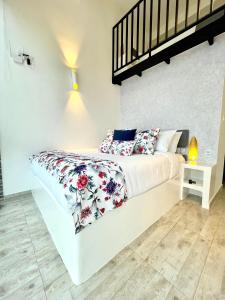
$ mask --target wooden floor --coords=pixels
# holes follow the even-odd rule
[[[197,200],[193,198],[180,202],[170,212],[151,227],[138,239],[125,249],[105,267],[86,283],[78,287],[73,284],[52,242],[45,225],[31,195],[21,196],[5,201],[0,201],[0,299],[26,300],[49,299],[60,300],[83,299],[164,299],[225,299],[225,190],[221,191],[217,197],[210,211],[203,210]]]

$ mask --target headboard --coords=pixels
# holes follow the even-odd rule
[[[178,148],[187,148],[189,144],[189,130],[178,130],[178,132],[182,132],[182,134],[180,140],[178,144]]]

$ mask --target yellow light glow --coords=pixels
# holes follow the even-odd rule
[[[65,39],[66,38],[58,38],[59,44],[63,54],[64,58],[64,62],[68,67],[72,69],[76,67],[77,67],[77,61],[78,57],[79,49],[75,44],[70,41]]]
[[[196,137],[192,137],[192,138],[189,145],[189,150],[188,155],[189,161],[194,162],[196,162],[198,158],[198,143]]]
[[[64,36],[59,36],[57,33],[57,39],[60,49],[61,49],[64,63],[71,71],[72,77],[72,89],[73,91],[77,91],[79,90],[79,86],[77,76],[77,62],[80,50],[81,45],[81,41],[76,41],[76,43],[72,40]]]
[[[82,148],[86,147],[87,148],[93,147],[92,143],[96,141],[98,136],[98,132],[95,119],[93,118],[93,114],[89,111],[89,107],[86,103],[84,96],[80,92],[74,91],[69,91],[68,94],[68,100],[64,109],[63,114],[61,121],[65,129],[64,131],[65,143],[65,148],[69,151],[74,151],[74,149]],[[91,132],[91,137],[90,139],[86,137],[85,132]]]
[[[69,114],[74,118],[74,116],[76,120],[84,122],[84,120],[88,119],[90,117],[86,108],[79,92],[75,91],[71,91],[69,94],[69,97],[66,109],[66,114],[70,113]]]

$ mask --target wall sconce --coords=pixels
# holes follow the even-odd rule
[[[79,86],[77,78],[77,69],[71,69],[72,77],[72,88],[75,92],[76,91],[79,89]]]
[[[197,161],[198,157],[198,143],[196,137],[192,137],[189,145],[188,157],[190,162],[195,163]]]

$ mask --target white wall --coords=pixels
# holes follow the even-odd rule
[[[96,0],[70,0],[64,1],[42,0],[38,1],[20,0],[6,0],[6,27],[2,26],[2,0],[0,0],[0,31],[6,33],[4,40],[10,42],[13,51],[22,48],[34,57],[35,63],[33,68],[24,67],[13,63],[8,48],[1,47],[4,34],[0,34],[0,62],[5,74],[0,71],[0,137],[3,167],[4,195],[25,191],[32,188],[31,176],[28,159],[29,155],[43,149],[64,148],[95,147],[105,133],[105,129],[115,127],[119,123],[120,115],[119,99],[121,89],[111,85],[111,28],[121,14],[117,9],[116,2]],[[123,83],[122,90],[122,104],[123,126],[128,127],[143,127],[159,126],[163,128],[189,128],[198,138],[200,146],[200,155],[204,156],[206,149],[210,149],[214,160],[223,155],[218,153],[219,137],[225,60],[224,56],[225,44],[223,36],[218,37],[213,48],[205,44],[188,51],[172,59],[171,65],[161,64],[143,73],[143,78],[134,77]],[[80,89],[79,93],[71,92],[70,72],[68,67],[78,67]],[[220,181],[220,175],[216,180]]]
[[[3,93],[3,74],[4,74],[2,69],[4,65],[4,61],[3,56],[4,58],[3,51],[0,50],[0,64],[1,68],[0,75],[0,121],[1,119],[2,111]],[[3,2],[4,1],[0,0],[0,49],[4,49],[4,35],[3,18]],[[0,124],[0,153],[1,151],[1,130],[2,132],[1,122]]]
[[[223,177],[224,166],[225,152],[225,80],[224,82],[224,86],[223,99],[221,107],[220,127],[219,138],[219,142],[217,158],[217,169],[215,181],[215,186],[220,186],[221,184],[221,180]]]
[[[4,77],[5,95],[1,92],[1,132],[4,194],[7,195],[32,189],[31,177],[28,159],[31,154],[44,149],[65,148],[96,147],[107,129],[115,127],[119,119],[119,88],[111,84],[111,28],[116,21],[117,7],[112,1],[90,0],[69,0],[65,1],[57,0],[41,0],[37,1],[23,0],[7,0],[5,3],[7,24],[5,24],[6,40],[9,40],[13,51],[23,49],[34,57],[35,65],[31,68],[15,64],[10,56],[9,49],[5,50],[4,65]],[[79,93],[71,92],[70,69],[67,67],[77,67],[80,87]]]

